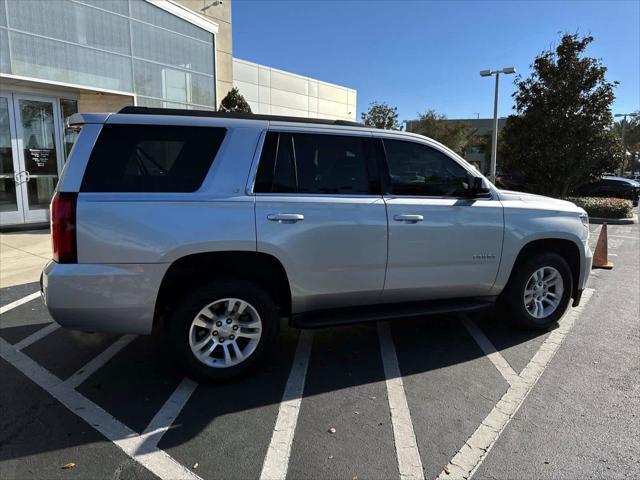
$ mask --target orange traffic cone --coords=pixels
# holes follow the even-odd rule
[[[593,260],[593,269],[612,269],[614,265],[612,262],[608,261],[608,250],[607,227],[607,223],[603,223],[599,236],[595,250]]]

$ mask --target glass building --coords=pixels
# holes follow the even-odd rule
[[[233,58],[231,0],[0,0],[0,227],[48,222],[48,207],[53,191],[75,138],[75,133],[64,128],[64,119],[75,112],[113,112],[129,105],[169,108],[204,109],[215,110],[220,101],[232,87],[237,87],[256,113],[353,120],[356,116],[356,90],[262,65]]]
[[[0,0],[1,73],[34,78],[136,95],[139,105],[166,106],[185,108],[212,108],[215,104],[215,34],[193,24],[145,0]]]
[[[216,109],[216,23],[174,2],[166,0],[0,0],[0,225],[47,222],[50,199],[74,138],[73,132],[64,130],[64,118],[78,111],[114,111],[126,105],[136,105],[167,108]]]

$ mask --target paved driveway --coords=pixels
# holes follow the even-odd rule
[[[2,289],[0,306],[0,477],[4,478],[355,478],[478,478],[618,476],[639,477],[638,450],[638,372],[639,245],[638,226],[610,227],[609,243],[616,269],[595,272],[580,308],[572,309],[552,331],[534,333],[515,330],[495,317],[450,316],[307,331],[293,330],[284,325],[276,349],[261,368],[248,378],[221,386],[198,385],[180,375],[167,352],[150,337],[120,336],[66,331],[53,324],[40,299],[28,296],[38,290],[35,282]]]

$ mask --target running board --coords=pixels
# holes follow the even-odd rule
[[[360,307],[350,307],[335,309],[321,310],[292,315],[289,322],[291,326],[299,328],[318,328],[330,326],[347,325],[365,322],[390,320],[466,312],[467,313],[479,311],[492,307],[497,297],[475,297],[470,298],[439,300],[424,302],[401,303],[368,305]]]

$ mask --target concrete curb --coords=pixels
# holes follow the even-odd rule
[[[638,216],[634,214],[632,218],[622,218],[616,219],[597,217],[589,217],[589,224],[601,224],[606,223],[610,225],[625,225],[638,223]]]
[[[50,225],[48,221],[43,223],[39,223],[27,224],[4,226],[0,227],[0,233],[6,233],[23,232],[27,233],[31,231],[36,231],[41,230],[48,229]]]

